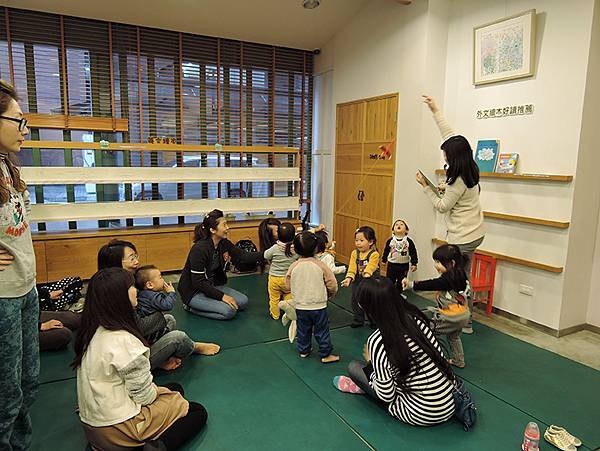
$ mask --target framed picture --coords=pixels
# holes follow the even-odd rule
[[[473,84],[478,85],[519,78],[531,76],[534,74],[535,42],[535,26],[536,10],[532,9],[497,21],[479,26],[474,28],[473,79]]]

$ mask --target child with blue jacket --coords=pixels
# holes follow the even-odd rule
[[[137,309],[140,317],[145,317],[157,311],[164,312],[172,310],[175,305],[177,298],[175,289],[171,283],[165,281],[159,269],[153,265],[147,265],[141,267],[136,271],[135,276],[136,287],[138,290],[138,305]]]

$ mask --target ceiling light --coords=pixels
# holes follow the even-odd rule
[[[317,8],[320,4],[320,0],[303,0],[303,7],[307,9],[313,9]]]

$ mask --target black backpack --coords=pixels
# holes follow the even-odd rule
[[[234,259],[232,262],[236,269],[241,273],[248,273],[256,271],[257,265],[253,263],[243,263]],[[252,241],[247,239],[239,240],[235,245],[236,247],[246,252],[257,252],[257,247]]]

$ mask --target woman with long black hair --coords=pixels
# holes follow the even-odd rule
[[[77,390],[79,414],[86,437],[94,449],[120,449],[148,445],[148,449],[175,450],[200,431],[206,423],[207,413],[203,406],[183,399],[183,389],[177,384],[161,387],[154,385],[150,367],[149,350],[136,321],[134,310],[137,304],[137,292],[135,288],[133,275],[124,269],[114,267],[98,271],[89,282],[81,327],[75,342],[75,357],[72,365],[77,371]]]
[[[263,252],[246,252],[240,249],[227,239],[229,227],[222,211],[215,209],[205,216],[204,221],[195,227],[194,244],[189,253],[179,281],[178,289],[186,310],[197,315],[214,319],[225,320],[233,318],[239,310],[244,310],[248,303],[248,297],[244,294],[225,286],[227,279],[226,270],[232,258],[241,263],[258,264],[263,263]]]
[[[176,320],[173,315],[159,311],[156,311],[143,317],[136,313],[136,318],[138,326],[150,346],[150,361],[152,370],[159,368],[169,371],[177,369],[181,366],[184,359],[192,355],[193,353],[210,356],[218,353],[220,349],[219,345],[213,343],[195,342],[183,331],[176,329]],[[133,276],[140,267],[139,257],[136,246],[131,242],[114,239],[99,249],[98,256],[98,270],[110,268],[122,268]]]
[[[352,361],[348,368],[350,377],[338,375],[334,380],[334,385],[342,391],[353,393],[365,393],[372,397],[394,417],[408,424],[420,426],[428,426],[445,422],[453,416],[455,408],[453,396],[454,374],[429,326],[429,321],[416,307],[402,299],[399,291],[388,278],[374,277],[363,280],[357,290],[358,301],[366,314],[378,327],[368,338],[363,351],[364,362]]]
[[[259,242],[259,251],[264,252],[268,249],[272,247],[277,242],[278,238],[278,227],[282,224],[280,220],[276,218],[271,217],[265,219],[260,223],[258,228]]]
[[[425,180],[419,171],[416,178],[438,212],[446,214],[447,236],[447,242],[458,246],[461,252],[467,259],[466,272],[470,279],[473,254],[483,241],[485,234],[483,219],[483,214],[480,201],[479,169],[473,157],[473,151],[468,141],[464,136],[455,134],[448,124],[431,96],[423,96],[425,102],[431,111],[442,136],[443,143],[441,147],[447,166],[445,183],[440,184],[440,192],[434,192]],[[473,298],[469,296],[468,303],[471,314],[470,320],[462,332],[469,334],[473,333],[472,324]]]

